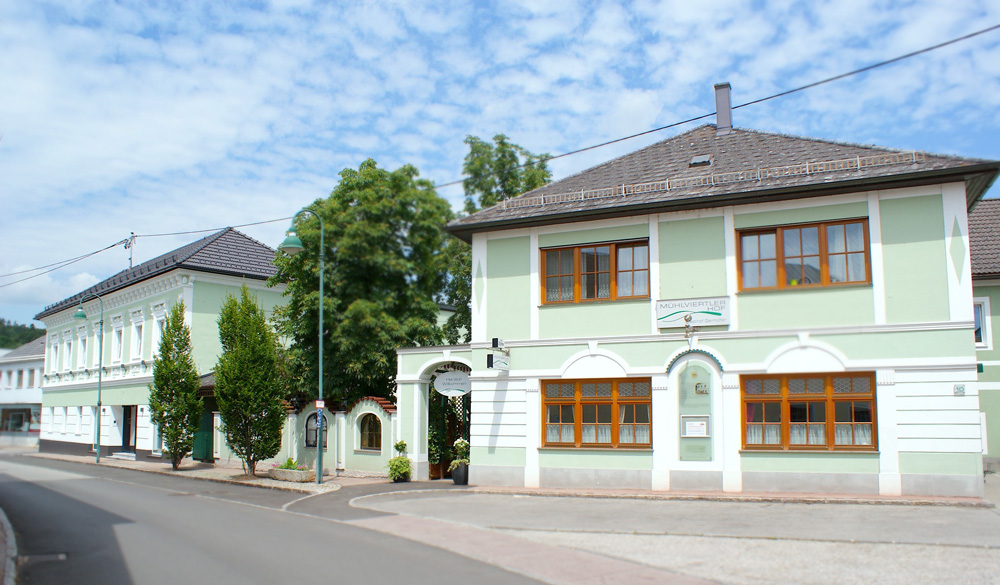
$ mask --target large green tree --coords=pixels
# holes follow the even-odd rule
[[[324,316],[324,398],[349,402],[367,395],[390,397],[394,386],[397,347],[438,344],[444,339],[436,323],[439,310],[438,301],[446,279],[447,259],[443,251],[449,237],[442,229],[452,215],[448,203],[437,195],[430,182],[418,178],[418,171],[408,164],[392,172],[382,168],[369,158],[356,169],[342,170],[339,183],[328,198],[315,201],[309,208],[321,216],[325,227],[325,289],[322,293]],[[276,261],[279,271],[270,283],[287,283],[285,294],[290,301],[275,312],[281,334],[292,340],[289,356],[298,372],[316,372],[318,355],[319,265],[320,230],[316,218],[303,214],[297,225],[297,231],[305,250],[293,257],[279,257]],[[315,375],[301,377],[299,396],[315,397]]]
[[[149,402],[152,421],[158,426],[174,470],[178,469],[181,462],[192,450],[203,407],[203,401],[198,395],[199,383],[198,374],[192,355],[190,330],[184,323],[185,304],[181,300],[171,308],[165,320],[157,354],[153,361],[153,381],[149,386],[150,393]]]
[[[215,371],[215,393],[222,421],[222,427],[228,446],[243,462],[246,473],[253,476],[258,462],[275,456],[280,448],[285,415],[284,400],[285,393],[279,373],[277,337],[267,321],[264,311],[245,285],[241,289],[239,299],[229,294],[224,301],[218,319],[219,333],[222,349]]]
[[[544,185],[551,181],[551,173],[547,166],[548,154],[536,155],[511,142],[504,134],[496,134],[491,143],[470,135],[464,141],[470,147],[463,163],[465,200],[465,212],[470,214]],[[469,245],[454,237],[449,243],[447,251],[449,277],[444,292],[444,301],[455,307],[456,311],[443,326],[449,343],[468,342],[471,334],[471,253]]]

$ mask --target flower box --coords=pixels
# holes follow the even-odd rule
[[[268,476],[273,479],[277,480],[302,483],[315,481],[316,477],[315,470],[296,470],[288,469],[272,468],[268,470]]]

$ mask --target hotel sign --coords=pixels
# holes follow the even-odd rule
[[[730,297],[706,297],[698,298],[667,300],[656,300],[656,318],[658,328],[681,328],[688,324],[695,326],[729,325],[731,322],[729,310]],[[690,322],[685,321],[685,317],[690,315]]]

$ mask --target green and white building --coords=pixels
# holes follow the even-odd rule
[[[995,472],[1000,471],[1000,348],[997,344],[1000,339],[1000,316],[995,311],[1000,309],[1000,198],[980,201],[969,214],[969,223],[972,252],[971,256],[974,298],[975,340],[980,372],[978,389],[983,431],[983,452],[986,468]]]
[[[998,175],[1000,163],[731,128],[728,83],[716,87],[718,124],[702,126],[453,222],[448,230],[472,245],[472,341],[469,345],[398,350],[397,395],[401,437],[409,443],[418,479],[427,475],[427,404],[436,372],[460,365],[471,369],[471,483],[486,485],[602,487],[740,492],[827,492],[979,496],[983,483],[983,432],[978,361],[1000,358],[977,349],[968,215]]]
[[[268,313],[281,301],[283,287],[268,288],[265,280],[277,272],[272,263],[276,251],[230,227],[121,272],[85,290],[44,309],[35,318],[45,324],[48,333],[42,387],[40,451],[73,454],[93,454],[98,431],[102,454],[144,458],[162,456],[160,436],[150,418],[148,385],[152,382],[153,359],[158,348],[165,317],[171,306],[183,299],[186,308],[185,321],[191,330],[194,362],[200,374],[213,371],[221,350],[217,321],[220,308],[227,294],[237,295],[245,283]],[[211,460],[228,456],[224,444],[220,444],[213,397],[209,394],[194,457]],[[103,356],[99,355],[101,304],[94,295],[99,295],[103,303]],[[84,322],[73,317],[81,302],[87,318]],[[101,375],[101,408],[98,414],[98,371]]]

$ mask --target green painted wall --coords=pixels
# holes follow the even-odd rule
[[[886,300],[886,316],[889,323],[944,321],[950,319],[949,306],[946,254],[942,199],[940,195],[883,200],[880,205]]]
[[[676,299],[709,296],[722,296],[726,294],[725,238],[723,217],[712,217],[664,222],[659,223],[660,299]]]
[[[633,451],[620,449],[610,450],[598,450],[542,449],[539,453],[539,467],[562,468],[598,469],[652,470],[652,450],[637,450]]]
[[[868,217],[869,213],[867,202],[862,202],[827,205],[795,209],[749,213],[738,213],[741,209],[737,208],[734,218],[735,229],[795,224],[831,220]]]
[[[637,301],[619,301],[549,305],[539,308],[539,334],[541,339],[622,335],[649,335],[652,321],[650,299]]]
[[[888,332],[864,334],[828,335],[816,335],[811,338],[835,345],[851,359],[874,359],[940,357],[945,356],[965,357],[972,354],[974,343],[967,330],[942,330],[932,331]]]
[[[488,278],[486,294],[488,301],[486,305],[487,336],[508,339],[526,339],[530,337],[529,324],[529,313],[531,300],[529,271],[530,267],[529,256],[530,250],[528,237],[489,240],[487,244],[487,270]]]
[[[101,401],[104,406],[121,405],[143,405],[148,404],[148,382],[152,382],[150,377],[146,383],[138,383],[126,385],[102,385]],[[93,386],[81,389],[51,390],[43,392],[43,406],[49,407],[54,406],[65,406],[96,405],[97,401],[96,381]]]
[[[808,289],[799,289],[768,292],[742,292],[737,295],[740,330],[874,324],[873,292],[870,286],[845,286]]]
[[[388,460],[394,455],[391,420],[390,416],[375,403],[367,401],[362,401],[351,410],[345,417],[346,430],[345,469],[386,473]],[[376,414],[381,424],[381,451],[360,451],[360,417],[367,413]],[[413,447],[409,446],[408,451],[413,452]]]
[[[524,466],[526,461],[525,455],[526,451],[522,448],[477,447],[470,448],[470,464],[475,465],[502,466]]]
[[[991,324],[993,350],[977,349],[977,359],[981,361],[1000,361],[1000,286],[989,286],[977,285],[974,281],[974,286],[973,297],[985,297],[989,299],[990,309],[989,319]],[[1000,381],[1000,368],[986,366],[987,371],[979,377],[980,381]]]
[[[221,352],[221,344],[219,340],[217,322],[220,309],[227,295],[239,296],[240,284],[224,285],[199,281],[195,280],[191,306],[192,320],[191,327],[193,354],[199,374],[203,374],[214,370],[218,357]],[[283,303],[282,293],[274,289],[260,290],[251,289],[251,294],[256,297],[258,304],[263,307],[269,319],[275,306]]]
[[[979,395],[980,411],[985,414],[987,426],[987,457],[1000,458],[1000,390],[987,390],[979,389]]]
[[[588,345],[580,344],[572,345],[548,346],[541,346],[511,349],[511,366],[517,369],[553,369],[558,368],[568,359],[572,356],[587,349]]]
[[[905,474],[959,475],[982,475],[982,456],[974,453],[930,453],[900,452],[899,458],[900,473]]]
[[[551,234],[543,234],[538,236],[538,244],[540,248],[626,240],[631,239],[649,238],[649,228],[647,223],[609,228],[601,228]]]
[[[755,453],[743,452],[741,456],[741,471],[764,472],[838,473],[879,473],[879,455],[875,453],[800,453],[792,452],[770,453]]]

